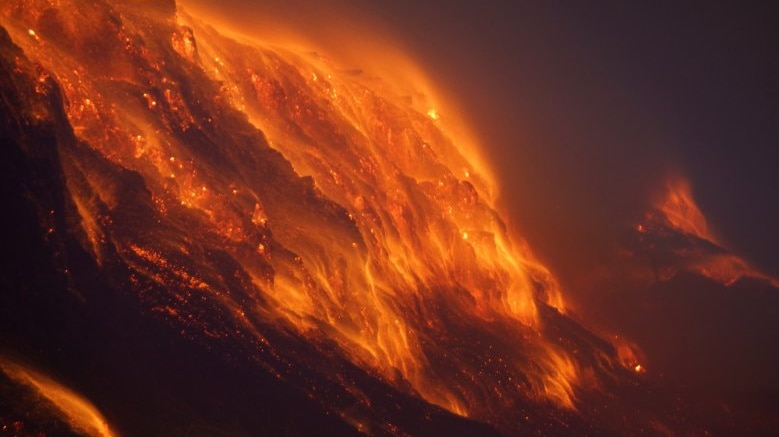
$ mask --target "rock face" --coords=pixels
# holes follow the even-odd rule
[[[150,9],[145,2],[19,0],[0,5],[0,137],[2,141],[2,291],[0,295],[1,421],[19,434],[158,435],[369,435],[659,435],[703,432],[705,427],[686,416],[683,401],[637,371],[639,363],[565,315],[564,300],[552,275],[519,244],[514,246],[492,205],[490,177],[471,163],[469,149],[445,128],[445,111],[430,108],[424,96],[398,98],[381,80],[358,72],[340,70],[321,57],[231,40],[167,2]],[[65,392],[89,407],[86,414],[55,394]]]

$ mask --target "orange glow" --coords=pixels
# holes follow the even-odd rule
[[[0,356],[0,370],[16,382],[32,389],[54,408],[76,432],[93,437],[113,437],[118,435],[111,430],[105,418],[101,414],[94,405],[75,392],[45,375],[35,370]]]
[[[108,246],[131,270],[130,282],[143,284],[138,297],[157,314],[185,327],[181,335],[199,331],[214,339],[236,335],[234,329],[207,323],[190,307],[193,300],[213,303],[223,317],[265,344],[259,325],[271,323],[311,340],[312,344],[334,345],[355,364],[400,389],[461,415],[499,421],[501,398],[530,399],[574,410],[580,369],[575,358],[543,334],[542,306],[566,311],[562,293],[552,273],[535,259],[523,242],[512,241],[494,205],[498,185],[479,157],[477,140],[409,60],[392,64],[406,79],[386,81],[370,74],[344,70],[337,62],[300,48],[297,41],[264,43],[239,35],[223,23],[205,24],[180,7],[174,18],[148,27],[151,17],[121,3],[92,9],[81,7],[77,0],[19,0],[0,8],[12,36],[28,56],[56,76],[67,102],[67,117],[81,144],[60,151],[87,248],[98,258]],[[233,297],[215,253],[224,254],[246,280],[248,299]],[[450,326],[507,340],[512,345],[495,352],[492,344],[462,344],[447,330]],[[36,11],[54,7],[59,25],[46,29]],[[103,41],[110,56],[98,60],[86,56],[93,41]],[[130,193],[108,176],[119,174],[136,183]],[[35,26],[40,42],[20,37]],[[125,196],[140,198],[128,212]],[[231,138],[214,138],[214,132],[231,132]],[[399,83],[416,86],[398,93]],[[363,56],[384,56],[373,50]]]
[[[630,369],[636,373],[641,374],[646,373],[646,369],[642,353],[639,347],[634,343],[618,335],[611,336],[611,341],[617,351],[617,355],[621,363],[625,368]]]
[[[677,178],[668,183],[665,196],[656,206],[656,212],[650,212],[647,216],[645,222],[636,226],[636,231],[641,234],[646,233],[649,227],[665,226],[697,242],[688,247],[676,249],[684,251],[683,256],[686,263],[686,268],[726,285],[731,285],[743,277],[749,277],[767,281],[775,286],[779,286],[779,280],[766,275],[750,266],[748,262],[738,256],[726,251],[723,245],[711,230],[704,215],[694,200],[690,184],[685,180]],[[676,269],[672,269],[666,276],[674,273]]]
[[[667,187],[667,195],[663,201],[657,208],[663,213],[672,227],[682,232],[693,235],[699,238],[711,241],[716,242],[715,238],[710,234],[707,222],[704,216],[693,199],[690,185],[686,180],[678,179],[669,183]]]

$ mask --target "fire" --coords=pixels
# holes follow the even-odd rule
[[[693,198],[691,185],[685,179],[677,178],[672,180],[666,185],[665,195],[647,215],[643,223],[636,225],[635,229],[638,234],[650,233],[653,237],[662,236],[667,239],[664,244],[652,243],[656,252],[666,251],[665,257],[672,256],[683,259],[686,268],[729,286],[745,276],[767,281],[775,286],[779,286],[779,281],[755,269],[746,261],[738,256],[727,251],[712,231],[704,215]],[[674,265],[666,268],[665,276],[674,274],[678,267]],[[668,230],[672,231],[679,237],[670,240]]]
[[[232,338],[240,327],[265,348],[262,324],[279,325],[326,349],[333,345],[352,362],[391,385],[460,415],[500,421],[505,405],[528,399],[574,410],[581,367],[555,337],[545,334],[540,308],[558,314],[566,311],[560,287],[554,277],[521,242],[512,241],[493,203],[497,187],[479,157],[477,144],[450,112],[432,92],[412,92],[412,101],[399,96],[393,86],[370,74],[345,70],[330,59],[278,43],[271,45],[238,36],[222,25],[213,28],[181,10],[165,20],[120,3],[85,7],[77,1],[20,0],[3,5],[0,16],[25,54],[54,76],[67,102],[67,115],[79,143],[60,150],[80,223],[82,244],[100,261],[115,253],[132,273],[130,281],[138,286],[139,299],[169,321],[213,338]],[[697,211],[682,191],[669,205],[668,220],[676,224]],[[209,302],[226,321],[210,324],[192,302]],[[230,291],[239,276],[246,298],[238,299]],[[19,37],[33,26],[40,41]],[[706,226],[696,224],[683,228],[698,232]],[[419,78],[412,68],[409,83]],[[631,361],[636,373],[644,367]]]
[[[666,197],[658,207],[672,227],[682,232],[698,237],[698,238],[715,242],[717,241],[711,234],[706,220],[704,216],[693,199],[691,187],[687,181],[682,179],[677,179],[668,183]]]
[[[51,404],[67,421],[74,431],[93,437],[113,437],[118,435],[111,430],[106,420],[94,405],[72,390],[36,370],[13,361],[4,357],[0,357],[0,370],[13,380],[32,389],[41,397]]]
[[[646,369],[641,349],[634,343],[619,335],[615,335],[610,338],[611,342],[615,347],[620,361],[625,368],[629,369],[638,374],[642,374],[646,372]]]

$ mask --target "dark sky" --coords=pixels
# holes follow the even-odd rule
[[[643,214],[651,195],[661,189],[670,174],[688,177],[701,207],[716,232],[729,247],[767,271],[779,275],[779,170],[779,37],[779,18],[768,1],[762,5],[718,2],[530,1],[520,2],[370,1],[364,0],[251,2],[247,0],[198,0],[253,33],[277,26],[294,28],[337,49],[365,31],[385,36],[402,50],[409,50],[446,94],[457,99],[498,174],[510,223],[529,241],[535,252],[567,281],[603,261],[618,237]]]

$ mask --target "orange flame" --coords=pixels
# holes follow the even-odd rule
[[[717,250],[699,250],[695,253],[688,253],[686,257],[688,262],[687,268],[726,285],[731,285],[743,277],[748,277],[768,281],[775,286],[779,286],[779,281],[753,268],[748,262],[734,254],[725,251],[722,244],[711,230],[704,215],[695,202],[692,193],[691,185],[686,180],[678,178],[668,182],[666,196],[655,206],[661,215],[660,219],[668,226],[683,235],[690,236],[709,245]],[[646,225],[640,223],[635,229],[640,233],[646,232]],[[647,218],[648,223],[657,220],[650,214]]]
[[[32,389],[53,406],[67,421],[74,431],[93,437],[113,437],[118,435],[110,429],[106,420],[94,405],[75,392],[40,372],[4,357],[0,357],[0,370],[13,380]]]
[[[694,201],[692,195],[691,186],[686,180],[680,179],[676,179],[668,184],[667,189],[667,195],[663,202],[658,206],[658,210],[662,211],[671,226],[682,232],[690,234],[702,239],[717,242],[710,233],[706,219]]]

